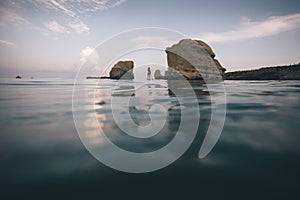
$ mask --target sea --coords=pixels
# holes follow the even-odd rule
[[[215,199],[300,199],[300,81],[225,81],[223,85],[225,91],[216,98],[227,98],[221,103],[225,108],[225,118],[215,144],[205,157],[199,158],[199,150],[205,138],[212,120],[212,108],[218,109],[220,105],[210,96],[214,93],[204,84],[193,84],[187,87],[166,80],[138,81],[95,80],[83,79],[79,81],[72,79],[10,79],[0,78],[0,199]],[[160,168],[151,170],[151,163],[134,163],[125,156],[117,160],[110,145],[111,143],[126,151],[141,154],[159,150],[176,138],[182,121],[185,129],[184,134],[196,134],[194,139],[184,152],[171,162]],[[114,167],[98,158],[105,154],[121,167]],[[131,172],[121,171],[123,166],[137,166]],[[149,168],[147,172],[138,171],[140,164]],[[160,127],[157,135],[150,134],[156,127]],[[199,111],[199,119],[190,113]],[[98,153],[93,151],[93,147],[97,147]],[[103,139],[103,133],[110,142]],[[142,135],[149,130],[149,135]]]

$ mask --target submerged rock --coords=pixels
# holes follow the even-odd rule
[[[113,79],[134,79],[133,71],[134,65],[133,61],[119,61],[118,63],[114,65],[110,72],[110,78]]]
[[[168,65],[169,67],[168,71],[166,71],[165,76],[166,79],[176,79],[182,76],[189,80],[209,79],[212,80],[224,80],[224,72],[227,70],[215,59],[215,54],[209,45],[200,40],[184,39],[166,49]],[[157,74],[157,78],[161,78],[158,73]]]

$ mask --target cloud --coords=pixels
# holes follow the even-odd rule
[[[6,45],[10,46],[17,47],[17,45],[15,43],[3,40],[0,40],[0,45]]]
[[[127,1],[125,0],[75,0],[71,1],[59,0],[30,0],[35,6],[39,8],[42,7],[53,10],[57,11],[62,12],[66,15],[73,17],[83,14],[88,14],[86,13],[92,12],[106,10],[110,8],[113,8],[120,5],[125,2]]]
[[[98,64],[99,60],[99,56],[97,52],[92,48],[88,46],[83,49],[82,50],[80,54],[80,60],[82,63],[86,63],[87,62],[93,64]]]
[[[3,26],[11,24],[24,24],[28,23],[28,21],[22,17],[20,16],[10,9],[6,7],[0,7],[0,26]]]
[[[127,0],[74,0],[70,1],[62,0],[29,0],[25,1],[9,0],[4,0],[0,6],[0,26],[8,25],[16,23],[21,24],[32,22],[38,20],[29,20],[31,16],[28,16],[28,13],[34,12],[45,14],[45,16],[52,16],[52,19],[60,19],[58,24],[58,21],[53,20],[46,25],[48,29],[56,33],[69,33],[67,27],[72,30],[79,34],[88,33],[90,29],[84,21],[90,14],[94,12],[106,10],[120,5]],[[19,13],[27,13],[24,17],[20,16]],[[46,24],[43,21],[42,24]],[[29,10],[25,9],[32,8]]]
[[[52,21],[47,24],[46,25],[47,28],[52,31],[58,33],[68,33],[68,31],[64,28],[66,27],[64,27],[58,23],[54,20]]]
[[[58,10],[60,10],[64,12],[68,15],[72,17],[76,16],[75,15],[75,13],[69,9],[65,7],[65,6],[61,4],[57,1],[53,0],[48,0],[50,1],[42,1],[45,2],[50,2],[50,4],[54,5],[54,9],[55,8]]]
[[[203,39],[209,42],[220,42],[239,41],[251,39],[256,38],[260,38],[275,35],[300,28],[300,13],[296,13],[298,14],[294,14],[283,16],[272,16],[263,21],[252,21],[246,18],[243,19],[241,26],[234,30],[226,32],[220,33],[206,33],[199,36]]]
[[[76,32],[80,34],[83,33],[88,33],[90,29],[87,25],[80,21],[78,22],[70,22],[69,21],[68,26],[74,30]]]

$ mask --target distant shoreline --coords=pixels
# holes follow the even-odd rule
[[[225,73],[225,80],[300,80],[300,63],[297,64],[282,66],[265,67],[257,69],[251,70],[238,71],[230,72]]]

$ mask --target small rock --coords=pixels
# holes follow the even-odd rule
[[[110,72],[110,78],[113,79],[118,79],[116,80],[123,79],[134,79],[133,71],[134,65],[133,61],[119,61],[118,63],[114,65]]]
[[[103,105],[107,103],[106,102],[102,100],[103,101],[101,101],[95,104],[99,105]]]

